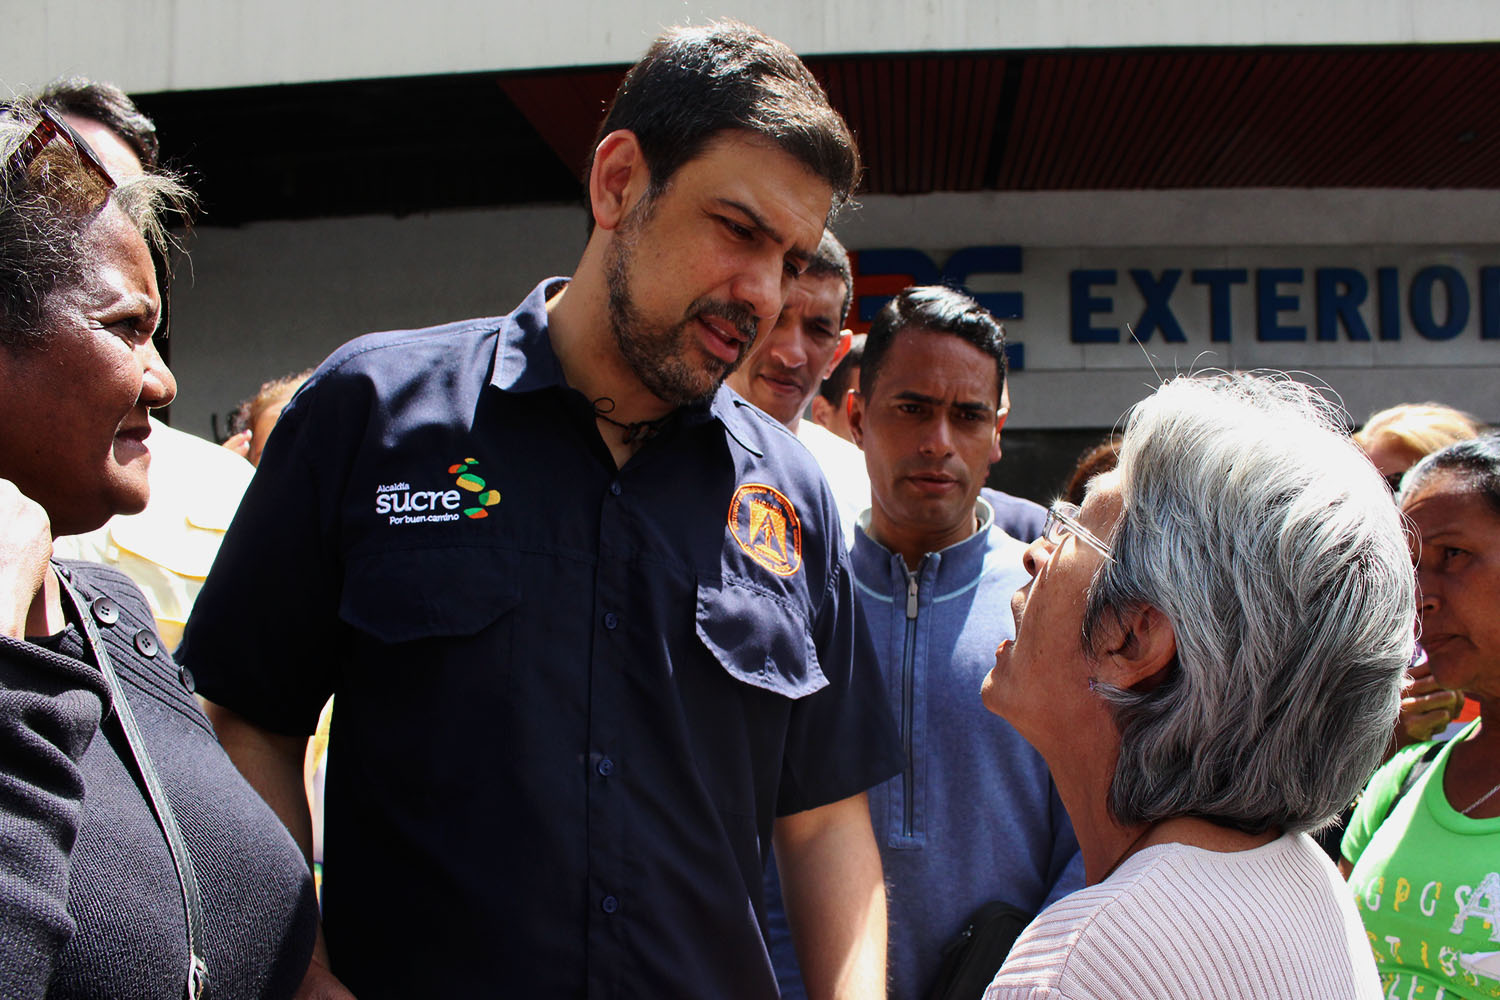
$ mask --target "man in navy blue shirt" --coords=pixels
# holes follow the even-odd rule
[[[786,430],[720,385],[760,329],[769,326],[859,169],[851,137],[791,50],[738,23],[668,31],[626,77],[600,131],[587,180],[593,230],[573,278],[544,280],[510,316],[360,338],[333,354],[287,408],[197,605],[179,656],[197,675],[226,748],[306,846],[309,825],[301,788],[302,749],[324,699],[336,692],[328,769],[324,896],[328,996],[455,996],[776,997],[765,945],[761,871],[774,838],[803,969],[815,997],[884,995],[884,889],[864,791],[901,769],[900,750],[855,605],[835,505],[814,464]]]

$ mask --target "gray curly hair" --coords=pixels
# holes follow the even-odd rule
[[[1111,707],[1122,744],[1108,799],[1114,818],[1129,825],[1190,814],[1252,832],[1316,830],[1345,808],[1379,762],[1396,718],[1402,674],[1413,658],[1415,587],[1406,530],[1379,475],[1345,432],[1341,412],[1314,390],[1284,376],[1223,374],[1172,379],[1129,413],[1120,454],[1119,478],[1123,509],[1112,535],[1114,562],[1104,562],[1088,590],[1083,633],[1084,650],[1096,656],[1105,619],[1148,605],[1164,613],[1176,631],[1177,659],[1163,682],[1147,691],[1096,686]]]

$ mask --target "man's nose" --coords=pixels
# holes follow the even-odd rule
[[[757,259],[743,269],[732,287],[734,298],[752,311],[764,328],[766,324],[773,323],[780,313],[785,301],[782,279],[784,265],[779,256],[774,261]]]
[[[925,455],[945,455],[950,454],[954,451],[952,430],[947,419],[940,415],[930,421],[924,432],[922,443],[922,450]]]
[[[800,322],[795,321],[782,328],[776,329],[773,333],[773,340],[770,346],[771,355],[779,364],[788,369],[800,368],[806,364],[808,355]]]

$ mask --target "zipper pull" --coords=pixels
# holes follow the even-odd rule
[[[918,613],[918,575],[908,572],[908,587],[906,613],[908,620],[915,619]]]

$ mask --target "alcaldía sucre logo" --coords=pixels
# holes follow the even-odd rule
[[[744,552],[760,565],[778,576],[792,576],[802,565],[802,542],[800,521],[792,504],[784,494],[768,484],[742,484],[732,497],[727,520],[729,529]]]
[[[406,480],[380,485],[376,488],[375,513],[388,516],[390,525],[424,524],[457,521],[461,518],[480,519],[488,517],[488,509],[502,500],[499,490],[488,488],[485,480],[473,470],[478,463],[475,458],[466,458],[449,466],[447,472],[455,477],[454,488],[439,490],[416,490]]]

